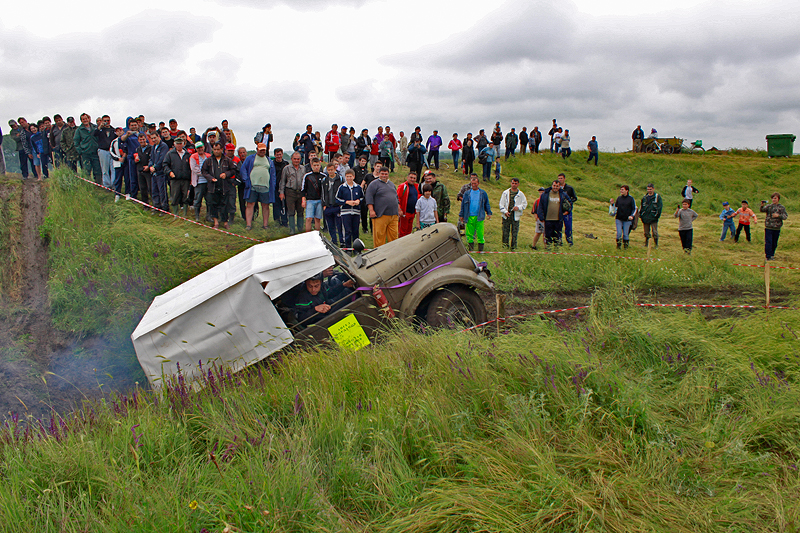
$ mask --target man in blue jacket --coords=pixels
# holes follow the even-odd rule
[[[269,211],[270,205],[275,202],[275,191],[277,184],[275,165],[267,155],[267,148],[266,143],[258,143],[256,154],[249,155],[244,161],[240,168],[241,178],[244,184],[244,197],[246,201],[246,229],[251,231],[254,209],[257,202],[261,204],[263,224],[262,229],[268,228]]]
[[[540,197],[537,212],[538,219],[544,221],[545,229],[545,242],[546,246],[559,246],[562,244],[561,239],[561,234],[564,217],[569,215],[572,208],[572,204],[569,197],[561,188],[561,184],[558,180],[554,180],[551,187],[544,190]]]
[[[169,208],[167,194],[166,178],[164,166],[164,162],[170,149],[157,132],[149,136],[150,143],[152,147],[150,159],[151,189],[152,205],[160,211],[153,211],[153,215],[163,216],[163,212],[170,213]]]
[[[462,223],[466,222],[466,235],[469,251],[474,250],[474,243],[476,239],[478,243],[478,251],[483,251],[485,242],[484,233],[484,220],[489,220],[492,214],[491,208],[487,193],[483,190],[479,188],[479,179],[476,173],[472,173],[470,180],[470,189],[464,193],[458,220]]]

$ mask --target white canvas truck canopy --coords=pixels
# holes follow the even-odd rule
[[[270,300],[334,264],[334,259],[319,233],[314,231],[256,245],[155,298],[132,335],[133,344],[139,361],[152,386],[159,388],[162,376],[177,374],[178,364],[186,379],[196,376],[199,362],[223,364],[236,371],[262,359],[292,342],[293,337]]]

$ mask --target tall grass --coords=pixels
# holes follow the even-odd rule
[[[329,347],[286,357],[271,371],[260,367],[235,376],[211,367],[199,392],[178,378],[160,394],[140,392],[107,403],[87,405],[79,415],[26,429],[12,422],[0,432],[0,521],[13,531],[129,531],[133,529],[263,531],[793,531],[800,521],[795,499],[799,489],[800,398],[797,387],[799,315],[757,312],[745,317],[707,321],[698,314],[636,310],[626,289],[597,290],[586,319],[571,329],[556,321],[530,320],[495,338],[445,332],[423,337],[407,329],[389,335],[382,344],[352,354]]]

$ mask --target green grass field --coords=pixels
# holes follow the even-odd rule
[[[591,308],[577,313],[509,322],[499,334],[442,332],[427,336],[405,327],[386,332],[379,343],[352,354],[330,346],[291,354],[273,369],[257,368],[232,376],[213,368],[199,391],[178,379],[161,393],[138,389],[102,402],[88,402],[76,413],[42,421],[10,418],[0,430],[0,522],[3,531],[278,531],[439,532],[443,531],[788,532],[799,531],[800,398],[798,376],[800,313],[788,309],[715,311],[636,308],[635,301],[764,305],[764,268],[734,267],[735,263],[763,263],[763,224],[756,225],[753,244],[719,242],[721,202],[748,199],[753,207],[777,189],[788,212],[774,266],[800,266],[794,219],[800,211],[800,167],[792,160],[771,160],[751,154],[721,156],[601,154],[600,167],[588,166],[579,151],[565,162],[548,154],[504,162],[503,181],[486,186],[494,209],[509,177],[517,176],[531,203],[536,189],[563,171],[581,199],[575,207],[575,246],[563,252],[618,256],[606,203],[627,183],[638,203],[647,182],[654,182],[668,206],[676,205],[686,178],[698,188],[694,254],[681,253],[675,223],[665,206],[660,248],[646,261],[577,255],[485,255],[498,288],[520,303],[533,299],[535,310],[556,305],[565,293],[585,298]],[[119,202],[60,171],[48,185],[49,211],[42,232],[50,241],[50,298],[54,325],[77,334],[126,337],[154,297],[253,243],[186,223],[149,215],[130,202]],[[798,305],[797,271],[771,269],[771,285],[783,305]],[[498,214],[487,225],[488,251],[500,251],[500,223]],[[646,258],[640,231],[620,255]],[[533,236],[533,216],[525,215],[520,236],[526,252]],[[465,180],[451,172],[443,177],[453,197]],[[258,239],[281,238],[283,230],[246,233]],[[238,218],[232,231],[245,233]]]

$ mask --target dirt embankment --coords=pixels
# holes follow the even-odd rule
[[[39,230],[46,216],[48,183],[6,178],[0,185],[0,212],[8,226],[4,228],[2,248],[4,255],[2,294],[0,298],[0,421],[12,412],[38,417],[69,410],[85,399],[97,398],[114,390],[126,390],[134,384],[109,364],[111,348],[103,339],[93,338],[79,339],[53,328],[48,295],[48,244],[42,238]]]

